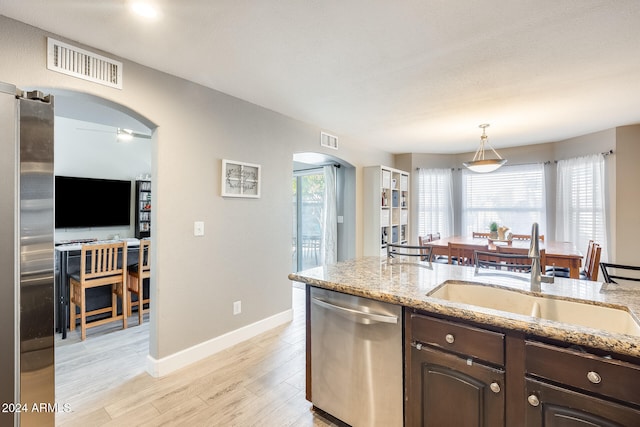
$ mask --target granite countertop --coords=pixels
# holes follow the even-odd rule
[[[483,270],[476,274],[474,268],[424,262],[387,260],[374,257],[364,257],[331,265],[318,267],[289,275],[289,279],[314,286],[391,303],[488,325],[524,332],[530,334],[635,357],[640,357],[640,337],[558,322],[439,299],[426,295],[446,281],[461,281],[508,288],[522,292],[530,293],[529,275],[514,273],[502,273]],[[617,285],[556,277],[553,284],[542,283],[542,292],[533,292],[534,295],[569,300],[573,300],[623,309],[631,313],[636,320],[640,320],[640,287]]]

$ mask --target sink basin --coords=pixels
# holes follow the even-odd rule
[[[543,319],[608,331],[609,332],[640,336],[640,326],[631,314],[625,310],[601,305],[559,299],[548,297],[541,297],[506,288],[476,284],[468,282],[447,281],[428,294],[428,296],[453,302],[460,303]]]

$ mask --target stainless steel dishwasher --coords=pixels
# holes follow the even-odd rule
[[[402,307],[395,305],[312,287],[311,292],[311,396],[313,405],[346,423],[355,427],[366,426],[403,426]]]

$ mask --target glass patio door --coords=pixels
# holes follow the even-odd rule
[[[294,215],[293,246],[292,250],[293,254],[292,271],[299,271],[320,265],[322,261],[323,211],[324,207],[325,180],[323,172],[320,168],[298,172],[294,172],[293,183],[293,203]]]

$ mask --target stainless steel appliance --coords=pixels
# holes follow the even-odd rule
[[[0,426],[53,426],[55,422],[54,350],[53,193],[53,99],[36,91],[24,93],[11,84],[0,83],[0,326],[0,402],[2,406],[0,413]]]
[[[403,401],[402,310],[400,306],[311,287],[311,399],[314,406],[353,426],[403,426]]]

